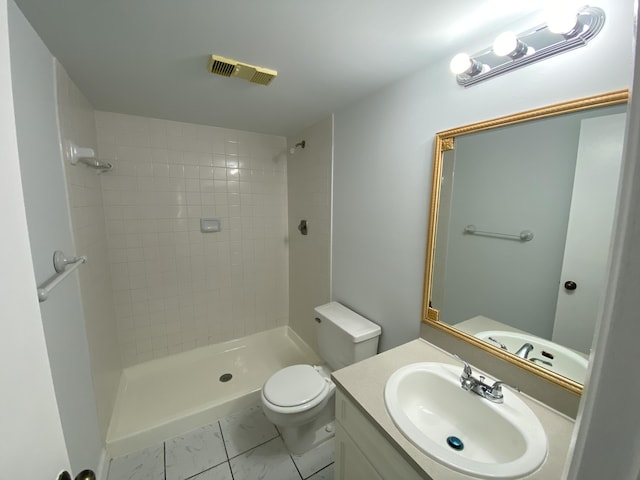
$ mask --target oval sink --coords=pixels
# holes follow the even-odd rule
[[[495,346],[500,346],[495,342],[488,339],[490,337],[505,345],[510,353],[514,353],[525,343],[531,343],[534,348],[528,355],[529,360],[536,359],[534,363],[561,375],[567,377],[580,383],[584,383],[588,364],[588,360],[580,354],[556,343],[539,337],[522,333],[516,332],[497,330],[477,332],[474,336],[486,341]]]
[[[538,418],[521,399],[507,388],[503,388],[504,404],[494,403],[474,393],[461,389],[459,377],[462,372],[462,367],[439,363],[428,362],[406,365],[392,374],[385,387],[385,404],[392,419],[401,432],[418,448],[428,456],[454,470],[481,478],[501,479],[518,478],[535,471],[545,460],[547,452],[547,438]]]

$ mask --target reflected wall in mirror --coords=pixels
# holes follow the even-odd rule
[[[605,288],[609,250],[618,189],[628,92],[620,91],[564,103],[441,132],[436,135],[429,234],[427,242],[423,315],[424,321],[542,376],[576,393],[581,392],[600,304]]]

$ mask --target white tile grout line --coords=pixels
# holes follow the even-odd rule
[[[226,460],[216,465],[212,466],[185,479],[185,480],[189,480],[194,478],[204,473],[220,466],[226,463],[229,467],[231,474],[233,480],[233,473],[231,469],[229,460]]]
[[[326,469],[330,466],[334,464],[336,462],[330,462],[330,463],[316,471],[304,479],[303,477],[303,480],[306,480],[307,480],[320,472]]]
[[[280,435],[277,435],[253,447],[241,452],[236,455],[232,457],[227,457],[230,459],[228,460],[234,459],[248,452],[266,444],[274,440],[275,439],[280,437]]]
[[[166,465],[166,441],[163,441],[163,466],[164,480],[167,480],[167,476],[166,471],[167,470]]]
[[[220,420],[217,420],[218,425],[220,430],[223,446],[225,450],[225,454],[231,475],[232,480],[236,480],[235,479],[230,463],[230,459],[227,448],[226,443],[224,439],[224,435],[223,431],[221,427]]]
[[[296,463],[291,454],[290,452],[289,455],[289,456],[291,460],[294,465],[295,468],[299,475],[301,480],[303,480],[303,477]]]
[[[234,474],[230,464],[230,460],[234,459],[254,449],[264,445],[267,443],[272,441],[277,438],[281,438],[281,433],[276,425],[275,428],[278,433],[279,434],[253,447],[239,453],[232,457],[229,456],[227,447],[224,438],[224,434],[219,420],[217,420],[221,435],[223,446],[225,450],[226,461],[221,462],[191,476],[184,480],[191,479],[207,471],[217,467],[224,463],[228,463],[229,469],[231,474],[232,480],[235,480]],[[166,441],[162,441],[163,449],[163,472],[164,480],[167,480],[166,451]],[[301,480],[305,480],[296,463],[291,452],[289,455],[301,479]],[[332,465],[335,462],[331,462],[305,478],[307,479]],[[110,459],[108,473],[110,469],[112,460]],[[107,479],[111,480],[109,478],[107,473]]]

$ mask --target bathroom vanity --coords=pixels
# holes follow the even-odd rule
[[[333,378],[338,388],[336,394],[336,480],[395,479],[412,480],[416,479],[447,480],[476,478],[449,468],[422,452],[396,427],[385,406],[385,386],[391,375],[403,366],[419,362],[436,362],[455,365],[462,374],[463,364],[444,351],[422,339],[418,339],[333,373]],[[574,424],[573,420],[523,394],[517,394],[538,418],[546,434],[548,445],[547,457],[538,470],[519,478],[545,480],[562,477]],[[475,395],[470,392],[462,392],[469,395]]]

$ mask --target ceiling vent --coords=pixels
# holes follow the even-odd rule
[[[215,74],[227,77],[236,77],[244,79],[252,83],[263,85],[269,85],[273,79],[277,76],[277,71],[247,64],[241,62],[216,55],[211,55],[208,67],[209,72]]]

